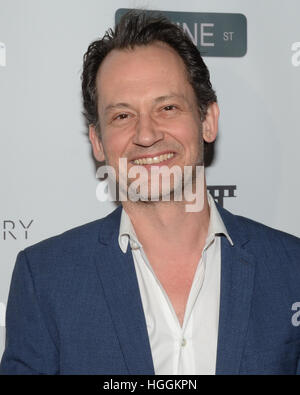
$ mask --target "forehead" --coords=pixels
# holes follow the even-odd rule
[[[164,95],[168,94],[167,90],[183,94],[192,87],[188,84],[186,68],[183,61],[174,49],[163,43],[158,42],[153,44],[145,46],[139,46],[132,49],[116,50],[112,50],[106,57],[98,70],[96,83],[100,103],[113,100],[118,96],[121,100],[123,96],[134,96],[145,97],[153,95]]]

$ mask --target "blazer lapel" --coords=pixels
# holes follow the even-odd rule
[[[119,341],[120,345],[129,374],[154,374],[154,370],[146,323],[141,300],[132,254],[129,245],[125,255],[121,250],[118,243],[118,237],[121,211],[120,207],[103,221],[99,241],[99,247],[95,261],[98,273],[104,292]]]
[[[235,216],[222,208],[218,207],[220,213],[230,236],[234,244],[232,247],[225,237],[222,237],[221,246],[221,291],[218,340],[217,359],[216,374],[238,374],[245,342],[248,323],[250,312],[254,281],[255,265],[255,259],[251,253],[247,252],[245,247],[249,240],[244,230]]]

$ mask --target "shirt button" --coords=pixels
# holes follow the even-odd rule
[[[137,243],[135,242],[131,242],[131,248],[134,250],[139,249],[139,247]]]
[[[184,347],[185,346],[187,342],[185,338],[183,338],[181,342],[181,346]]]

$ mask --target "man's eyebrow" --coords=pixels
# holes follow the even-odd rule
[[[114,109],[117,108],[128,108],[131,106],[127,103],[116,103],[114,104],[109,104],[105,109],[105,113],[109,112],[109,111]]]
[[[179,94],[173,93],[175,94],[166,95],[158,97],[154,100],[155,103],[159,103],[162,102],[172,99],[177,98],[181,99],[186,100],[185,96],[183,94]]]

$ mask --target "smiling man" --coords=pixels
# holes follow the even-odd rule
[[[205,179],[196,171],[204,166],[204,146],[214,141],[217,135],[219,110],[215,93],[211,85],[208,71],[198,50],[180,28],[159,16],[130,12],[123,17],[114,31],[109,30],[103,38],[92,43],[85,54],[82,83],[85,113],[89,126],[89,135],[95,158],[114,169],[117,182],[121,183],[120,162],[126,186],[131,186],[138,177],[129,177],[133,169],[147,187],[139,200],[124,199],[121,206],[108,216],[27,248],[19,254],[14,271],[7,309],[7,333],[6,348],[1,364],[1,374],[300,374],[300,329],[293,324],[294,306],[300,299],[300,243],[298,238],[230,213],[216,204],[207,191]],[[174,199],[188,188],[202,199],[201,210],[187,211],[187,196],[184,192],[181,199]],[[155,173],[159,174],[156,194],[151,195]],[[163,177],[170,178],[167,190],[163,188]],[[182,174],[181,182],[175,175]]]

